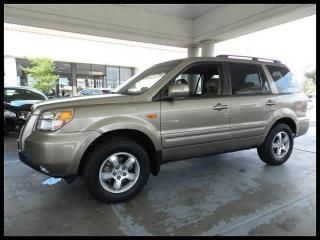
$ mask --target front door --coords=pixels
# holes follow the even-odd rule
[[[174,84],[188,84],[190,91],[189,96],[170,100],[164,99],[168,86],[163,91],[161,103],[161,129],[163,156],[163,160],[172,160],[220,152],[224,152],[224,147],[229,138],[230,96],[223,96],[223,78],[220,64],[214,62],[210,64],[209,62],[192,64],[175,77],[168,85]]]

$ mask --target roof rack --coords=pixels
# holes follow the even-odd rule
[[[254,61],[267,61],[280,64],[281,62],[278,60],[264,58],[256,57],[247,56],[235,55],[219,55],[215,57],[220,58],[232,58],[241,59],[245,58],[250,59]]]

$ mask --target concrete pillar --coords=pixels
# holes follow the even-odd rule
[[[15,57],[4,56],[4,72],[5,76],[4,81],[4,86],[19,86],[20,84],[20,82],[18,82],[17,71],[16,61]]]
[[[195,45],[190,45],[192,46],[188,47],[188,57],[199,57],[200,55],[200,50],[199,46]]]
[[[72,94],[73,96],[77,96],[77,85],[76,70],[76,65],[75,63],[71,63],[72,81]]]
[[[213,40],[206,40],[201,42],[201,56],[204,57],[214,57],[214,49],[215,41]]]
[[[188,57],[200,57],[201,51],[200,47],[196,45],[192,45],[188,47]],[[197,76],[195,75],[187,75],[186,79],[189,83],[190,90],[191,88],[192,90],[194,86],[191,85],[197,82],[196,80]]]

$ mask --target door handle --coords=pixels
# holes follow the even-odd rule
[[[228,109],[228,106],[227,105],[223,105],[220,103],[216,104],[213,108],[215,110],[220,111],[224,109]]]
[[[269,106],[276,105],[276,103],[274,101],[270,100],[268,100],[265,104]]]

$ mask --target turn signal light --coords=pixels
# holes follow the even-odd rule
[[[150,119],[156,119],[157,118],[157,114],[147,114],[146,117]]]

